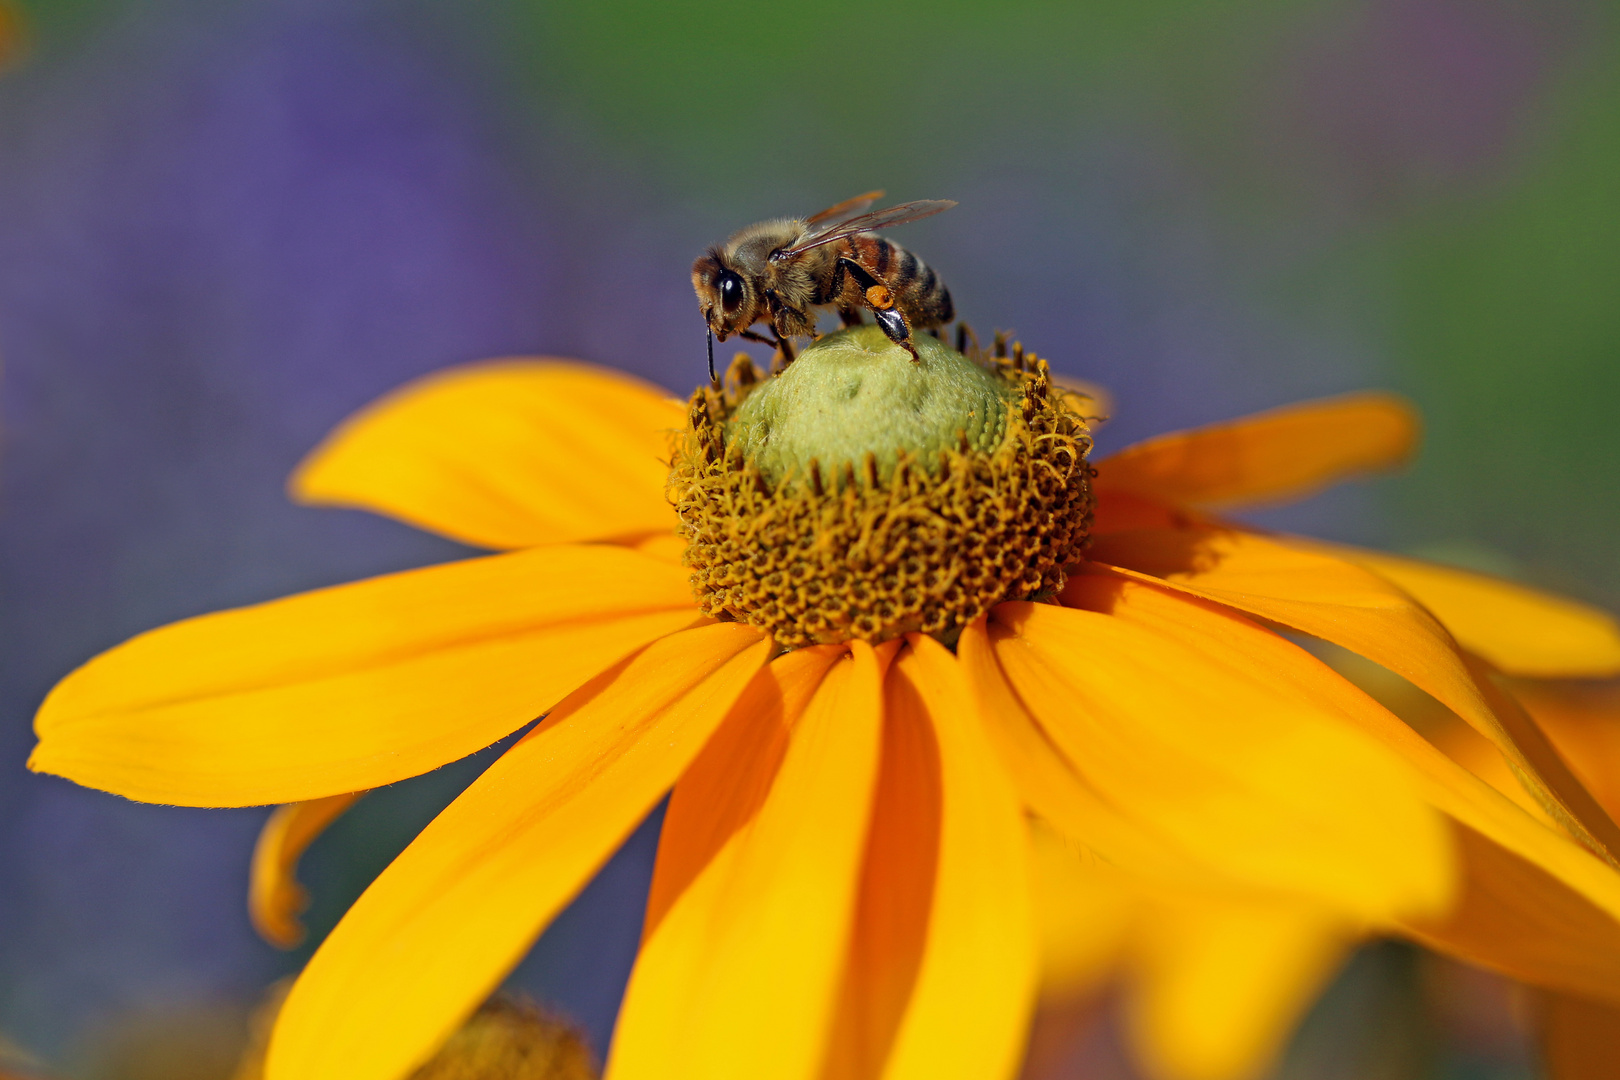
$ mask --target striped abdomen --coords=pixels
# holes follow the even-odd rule
[[[888,289],[896,306],[915,330],[949,323],[955,315],[950,293],[935,271],[911,252],[875,234],[864,233],[855,235],[836,245],[840,254],[857,262]],[[840,294],[825,301],[843,308],[860,308],[859,287],[846,275],[835,275]]]

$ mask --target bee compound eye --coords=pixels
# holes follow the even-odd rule
[[[723,309],[729,314],[736,312],[742,304],[744,291],[740,277],[732,271],[724,271],[718,281],[718,289]]]

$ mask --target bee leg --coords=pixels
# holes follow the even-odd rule
[[[796,357],[793,347],[789,338],[778,333],[775,342],[776,347],[781,353],[783,357],[783,366],[791,364]]]
[[[862,299],[871,308],[876,322],[888,337],[907,351],[914,363],[921,361],[911,337],[909,326],[895,305],[889,289],[878,281],[873,275],[858,263],[846,256],[839,259],[839,267],[857,282],[862,289]]]
[[[913,362],[920,362],[920,357],[911,338],[909,328],[900,312],[894,307],[874,308],[875,320],[889,338],[908,352]]]
[[[848,307],[850,308],[839,308],[838,313],[843,327],[851,327],[863,325],[864,321],[859,308]]]

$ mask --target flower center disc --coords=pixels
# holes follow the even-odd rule
[[[676,441],[669,487],[696,599],[706,615],[757,625],[785,648],[858,639],[874,642],[920,631],[952,643],[962,627],[1002,600],[1050,596],[1063,586],[1065,565],[1080,557],[1092,516],[1087,423],[1051,385],[1046,362],[1016,349],[1012,357],[964,356],[927,335],[918,335],[919,363],[869,325],[822,337],[779,375],[765,380],[745,356],[732,363],[724,389],[702,388],[691,397],[687,428]]]

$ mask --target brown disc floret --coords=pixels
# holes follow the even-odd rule
[[[691,397],[687,428],[677,437],[668,492],[677,512],[695,596],[706,615],[757,625],[785,648],[858,639],[876,643],[916,630],[952,643],[962,627],[1002,600],[1050,597],[1064,584],[1064,567],[1078,558],[1087,536],[1092,510],[1089,428],[1071,400],[1052,386],[1046,363],[1030,354],[966,357],[926,338],[925,362],[958,366],[909,375],[887,367],[875,369],[902,379],[968,376],[975,394],[954,418],[898,397],[877,414],[893,419],[872,432],[864,452],[845,438],[829,438],[824,459],[798,440],[787,454],[790,417],[751,410],[778,419],[772,428],[749,416],[748,400],[774,382],[804,376],[789,401],[815,418],[861,390],[860,377],[841,356],[824,398],[808,392],[819,341],[782,374],[767,382],[744,356],[732,365],[725,388],[702,388]],[[876,364],[912,364],[906,354],[855,330]],[[918,435],[917,415],[926,413],[935,430]]]

